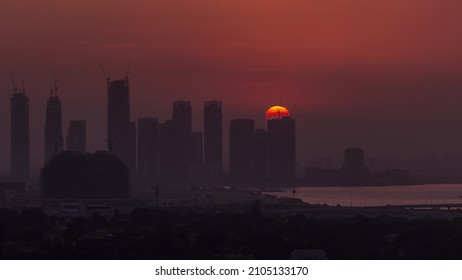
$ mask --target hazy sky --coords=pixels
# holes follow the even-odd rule
[[[313,156],[340,156],[344,147],[361,145],[370,156],[401,156],[430,153],[462,153],[462,36],[462,0],[164,0],[99,1],[91,0],[0,0],[0,174],[9,171],[9,99],[12,89],[8,72],[13,72],[19,82],[23,77],[30,100],[32,162],[36,167],[43,162],[43,136],[46,102],[54,71],[59,81],[59,92],[63,106],[63,131],[66,136],[69,119],[87,119],[89,150],[103,149],[106,132],[106,99],[105,80],[98,65],[100,59],[113,79],[125,76],[128,59],[132,59],[130,73],[132,118],[147,116],[158,117],[162,121],[170,117],[173,100],[182,99],[191,100],[193,106],[194,130],[202,130],[203,101],[211,99],[223,100],[226,138],[230,118],[253,117],[259,126],[264,126],[264,111],[283,97],[282,104],[291,109],[296,105],[293,116],[297,118],[298,162],[303,166]]]

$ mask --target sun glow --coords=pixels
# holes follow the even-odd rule
[[[266,118],[267,121],[273,119],[280,119],[284,117],[289,117],[290,115],[288,110],[284,107],[277,105],[275,106],[273,106],[268,109],[265,114]]]

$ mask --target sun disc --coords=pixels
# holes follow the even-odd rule
[[[267,121],[269,120],[276,119],[280,119],[284,117],[289,117],[290,115],[289,111],[284,107],[282,106],[277,105],[270,107],[266,112],[265,116]]]

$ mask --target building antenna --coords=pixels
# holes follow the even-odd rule
[[[23,78],[22,81],[22,91],[25,92],[25,83]]]
[[[14,94],[15,93],[18,91],[17,85],[16,85],[13,73],[10,72],[10,76],[12,84]]]
[[[293,115],[296,108],[296,104],[295,104],[292,109],[291,111],[291,115]]]
[[[104,76],[107,81],[111,80],[110,79],[110,76],[106,74],[105,69],[104,71],[104,67],[100,59],[99,64],[101,69]]]
[[[131,63],[131,58],[129,58],[128,64],[125,76],[128,77],[130,69]]]

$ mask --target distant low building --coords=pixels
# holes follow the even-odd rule
[[[370,177],[370,172],[368,168],[364,162],[364,153],[362,149],[356,148],[349,148],[344,150],[344,164],[342,168],[342,174],[341,185],[368,185]]]
[[[128,198],[129,194],[129,170],[125,164],[116,156],[105,152],[97,152],[93,154],[86,154],[75,152],[64,152],[51,159],[41,171],[41,193],[42,197],[51,198],[87,199],[105,198],[112,199]]]
[[[95,214],[98,214],[102,217],[108,219],[112,218],[114,215],[114,207],[110,205],[100,204],[87,205],[77,202],[65,202],[58,206],[46,207],[45,211],[48,216],[54,216],[67,219],[83,218],[87,218],[91,217]]]

